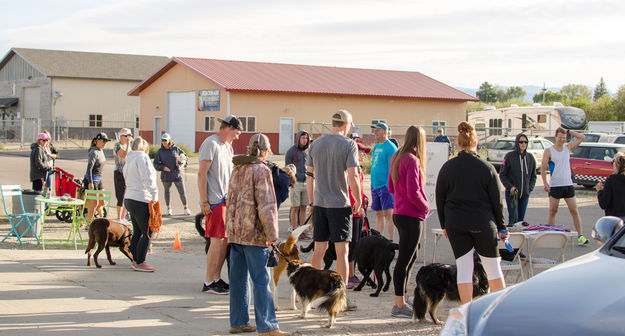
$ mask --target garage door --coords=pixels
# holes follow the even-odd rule
[[[175,143],[187,146],[194,151],[195,149],[195,92],[191,91],[192,92],[168,92],[168,99],[167,122],[167,128],[165,131],[170,134]]]

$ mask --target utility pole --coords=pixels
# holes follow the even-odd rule
[[[543,83],[543,88],[541,90],[543,94],[543,106],[545,103],[546,88],[545,83]]]

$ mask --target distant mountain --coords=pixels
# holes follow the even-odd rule
[[[522,99],[532,103],[534,95],[542,91],[542,86],[530,85],[525,85],[520,87],[526,92],[526,96]],[[476,92],[480,89],[476,88],[472,88],[456,87],[455,88],[461,91],[471,95],[476,96]],[[547,90],[554,92],[559,92],[562,87],[548,87]],[[501,86],[503,88],[507,90],[508,86]]]

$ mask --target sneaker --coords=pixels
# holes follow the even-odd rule
[[[171,216],[172,214],[172,209],[170,208],[168,208],[165,214],[162,215],[165,216]]]
[[[414,297],[408,297],[406,300],[406,305],[410,307],[412,307],[414,302]]]
[[[155,268],[147,263],[148,262],[144,262],[140,264],[133,263],[133,268],[135,271],[144,272],[154,272],[155,270]]]
[[[578,238],[578,245],[581,246],[585,245],[589,243],[588,239],[582,235],[579,235]]]
[[[190,216],[191,214],[190,210],[188,208],[184,208],[184,215]]]
[[[219,284],[224,288],[228,290],[229,290],[229,284],[224,281],[225,280],[219,279],[217,281],[218,285]]]
[[[259,332],[259,336],[289,336],[290,334],[291,333],[281,331],[280,329],[276,329],[271,331],[260,333]]]
[[[127,211],[124,217],[129,222],[131,221],[131,217],[129,213]]]
[[[360,280],[355,276],[348,279],[347,289],[351,289],[359,284],[360,284]]]
[[[218,281],[215,281],[208,285],[208,287],[205,283],[204,286],[203,291],[214,294],[221,295],[225,295],[229,294],[229,289],[224,288]]]
[[[357,305],[352,302],[348,297],[346,301],[346,306],[345,311],[353,311],[357,310]]]
[[[242,333],[250,332],[254,332],[258,329],[254,326],[248,325],[241,327],[232,327],[230,328],[230,332],[231,334]]]
[[[412,318],[413,316],[413,311],[407,304],[400,308],[398,308],[395,304],[393,307],[391,312],[391,316],[401,318]]]

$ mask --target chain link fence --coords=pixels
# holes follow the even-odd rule
[[[105,132],[111,138],[115,138],[116,133],[122,128],[135,129],[135,123],[130,121],[100,121],[78,120],[44,120],[36,118],[23,118],[14,120],[0,120],[0,142],[6,145],[26,146],[35,141],[38,134],[44,131],[48,131],[53,141],[58,146],[83,148],[89,146],[91,139],[100,132]]]

